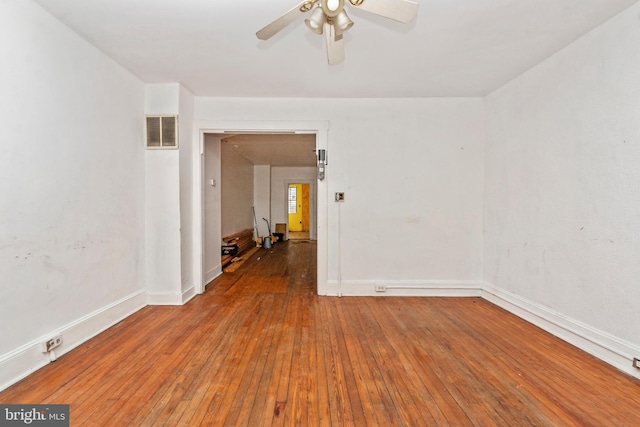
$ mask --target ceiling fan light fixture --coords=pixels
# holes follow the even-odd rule
[[[327,17],[332,18],[336,17],[340,12],[344,10],[344,0],[321,0],[320,6],[321,6],[324,13]]]
[[[340,0],[327,0],[327,2],[326,3],[328,8],[332,11],[336,11],[339,9],[340,5]]]
[[[354,22],[349,18],[344,8],[336,17],[332,19],[336,30],[336,35],[341,35],[353,26]]]
[[[328,64],[333,65],[344,61],[344,46],[343,33],[350,29],[354,24],[345,11],[345,2],[349,1],[350,5],[366,12],[403,23],[408,23],[416,18],[419,5],[416,0],[299,0],[300,3],[258,31],[255,35],[261,40],[268,40],[304,14],[311,12],[310,18],[305,19],[305,23],[310,30],[319,35],[325,34],[326,41]]]
[[[317,7],[312,13],[308,19],[305,19],[305,23],[310,30],[315,33],[319,35],[323,34],[323,28],[326,21],[326,17],[324,12],[321,7]]]

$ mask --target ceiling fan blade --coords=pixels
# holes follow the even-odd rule
[[[418,10],[418,3],[408,0],[355,0],[351,2],[352,6],[365,11],[404,23],[408,23],[416,17]]]
[[[329,24],[325,24],[325,29],[328,61],[329,65],[336,65],[345,60],[344,40],[342,35],[337,36],[335,31],[335,27]]]
[[[310,10],[313,3],[307,0],[301,2],[290,10],[257,32],[256,35],[260,40],[267,40],[296,20],[297,18]]]

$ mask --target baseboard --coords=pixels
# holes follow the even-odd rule
[[[204,282],[205,283],[205,287],[216,278],[222,274],[222,266],[223,265],[219,264],[213,268],[205,273]]]
[[[484,283],[482,297],[487,300],[573,345],[626,373],[640,379],[640,371],[632,366],[634,356],[640,357],[640,348],[588,325],[567,317],[559,313],[488,283]]]
[[[328,281],[324,295],[335,296],[407,296],[430,297],[481,297],[482,281],[448,280],[396,281],[384,280],[367,280],[365,281]],[[378,286],[384,286],[385,291],[375,291]]]
[[[195,285],[192,285],[191,287],[182,293],[182,304],[186,304],[189,301],[196,296],[196,292]]]
[[[147,293],[147,305],[183,305],[194,297],[195,297],[196,293],[195,286],[193,285],[188,289],[180,293]]]
[[[4,355],[0,356],[0,391],[4,389],[26,377],[37,370],[50,363],[50,354],[41,352],[41,343],[52,336],[61,334],[64,342],[54,350],[56,356],[59,357],[104,331],[147,305],[144,289],[139,291],[55,330]]]

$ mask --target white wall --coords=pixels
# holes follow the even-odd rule
[[[221,228],[221,193],[220,188],[221,176],[220,169],[221,145],[220,138],[212,135],[205,135],[204,145],[203,186],[203,253],[203,259],[204,285],[207,284],[221,273],[221,245],[222,241]],[[210,185],[213,178],[215,186]]]
[[[242,99],[196,98],[196,120],[203,123],[242,121],[330,121],[327,178],[330,196],[336,191],[345,191],[347,200],[342,206],[342,273],[344,293],[373,293],[373,283],[379,281],[399,285],[447,287],[473,286],[478,290],[482,276],[482,200],[484,120],[482,99],[406,99],[402,100],[292,99]],[[338,207],[331,201],[329,207],[329,279],[334,285],[338,277],[337,261],[338,241],[337,229]],[[406,291],[390,290],[389,295]]]
[[[272,186],[271,191],[271,224],[272,232],[275,232],[275,223],[288,223],[288,212],[287,208],[288,188],[289,184],[296,183],[305,183],[310,185],[310,204],[309,208],[310,212],[309,220],[310,232],[310,239],[314,240],[317,238],[316,233],[317,216],[316,201],[316,193],[317,171],[317,167],[273,167],[271,175]]]
[[[234,150],[233,146],[227,143],[223,143],[221,147],[221,211],[222,237],[240,232],[249,228],[253,229],[253,215],[252,211],[253,201],[253,189],[254,171],[253,166],[248,160],[241,156]]]
[[[61,331],[65,343],[56,351],[60,355],[144,305],[144,164],[143,129],[144,87],[140,81],[30,1],[2,1],[0,5],[0,116],[3,124],[0,163],[0,324],[0,388],[48,362],[48,356],[40,352],[40,342]]]
[[[254,165],[254,183],[253,187],[254,197],[255,217],[259,237],[263,237],[268,235],[267,225],[261,218],[266,218],[271,221],[271,165]]]
[[[145,111],[146,115],[178,115],[179,131],[178,149],[166,149],[146,150],[145,160],[146,206],[146,284],[150,304],[182,304],[196,295],[195,278],[196,270],[193,253],[194,214],[193,207],[196,184],[193,179],[195,155],[193,147],[193,135],[194,95],[177,83],[146,84]]]
[[[195,185],[193,180],[194,160],[193,133],[194,105],[194,95],[181,85],[179,91],[179,140],[180,212],[180,228],[181,244],[180,248],[181,272],[181,290],[186,299],[195,295],[193,240],[194,227],[193,222],[194,214],[193,210]]]
[[[640,26],[638,20],[640,5],[635,5],[504,87],[487,97],[487,127],[485,213],[485,278],[498,292],[574,329],[583,331],[593,342],[621,348],[619,354],[627,358],[620,369],[630,368],[632,352],[640,353],[640,328],[636,327],[640,308],[640,185]]]
[[[159,150],[145,150],[146,246],[146,286],[151,304],[161,304],[181,300],[177,297],[181,292],[182,273],[181,258],[181,213],[180,192],[181,186],[180,151],[176,149],[163,149]],[[174,84],[147,84],[145,90],[145,114],[150,115],[180,115],[180,85]],[[180,131],[185,126],[181,124]]]

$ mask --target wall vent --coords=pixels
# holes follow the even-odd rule
[[[174,149],[178,147],[178,116],[173,116],[164,115],[160,116],[146,116],[146,145],[148,149]]]

